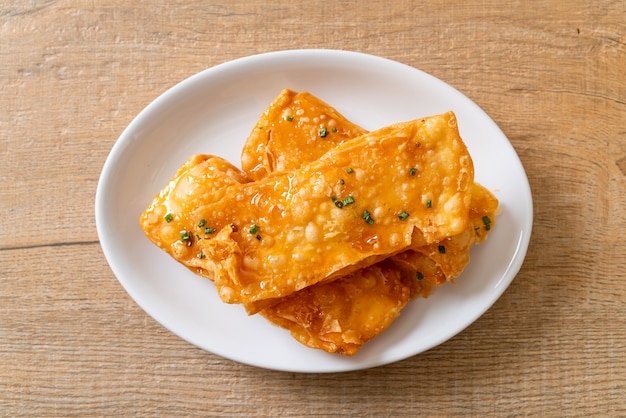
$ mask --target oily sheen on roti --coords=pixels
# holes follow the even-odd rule
[[[296,169],[306,162],[315,160],[340,143],[353,138],[367,131],[348,120],[331,106],[308,92],[296,92],[285,88],[272,102],[261,116],[244,145],[241,159],[243,169],[250,178],[260,179],[272,172]],[[421,275],[425,284],[440,284],[457,276],[462,270],[469,258],[460,247],[462,241],[467,243],[467,249],[472,243],[483,241],[486,230],[482,228],[466,240],[455,239],[454,245],[459,249],[458,253],[466,258],[466,262],[456,261],[449,251],[445,258],[434,253],[428,248],[403,253],[399,263],[405,265],[409,258],[413,264],[421,264],[424,253],[428,253],[448,265],[445,272],[438,270]],[[493,220],[493,208],[497,206],[497,201],[493,195],[483,187],[475,183],[472,190],[474,215],[489,216]],[[413,169],[412,174],[417,175],[417,169]],[[425,267],[424,271],[433,270]]]
[[[417,251],[409,250],[373,266],[359,270],[350,275],[330,283],[314,285],[262,308],[267,302],[246,304],[247,311],[253,313],[258,311],[271,322],[289,330],[293,337],[307,346],[350,355],[355,353],[365,342],[382,332],[399,314],[410,298],[429,295],[433,285],[440,285],[458,276],[469,259],[469,248],[484,239],[487,234],[483,219],[492,219],[498,202],[491,193],[478,184],[473,184],[470,216],[471,224],[463,233],[445,239],[438,243],[422,246]],[[349,121],[334,108],[307,92],[297,93],[285,88],[268,107],[255,126],[242,150],[242,166],[257,178],[281,169],[298,167],[304,162],[318,157],[339,143],[365,131]],[[369,305],[369,309],[358,308]]]
[[[367,341],[380,333],[390,325],[410,299],[418,295],[427,296],[432,287],[454,279],[469,260],[469,247],[485,238],[491,225],[484,221],[492,218],[498,203],[491,193],[473,182],[470,192],[471,196],[468,225],[463,232],[426,244],[423,236],[414,234],[410,248],[375,264],[369,265],[373,260],[366,260],[350,274],[340,274],[280,297],[263,299],[243,303],[249,314],[259,312],[271,322],[289,330],[294,338],[307,346],[333,352],[352,355]],[[242,167],[249,169],[245,173],[218,157],[202,155],[193,156],[185,163],[142,216],[141,224],[150,239],[191,270],[211,279],[215,276],[206,269],[206,254],[197,251],[199,242],[214,238],[218,232],[213,221],[203,218],[198,221],[195,233],[190,226],[188,211],[208,200],[215,201],[224,198],[226,187],[262,179],[280,171],[293,171],[316,159],[338,145],[364,133],[363,129],[352,123],[327,104],[308,93],[296,93],[286,89],[270,105],[261,117],[247,140],[242,153]],[[334,195],[329,198],[339,210],[357,203],[351,194],[343,200]],[[261,225],[253,224],[247,232],[260,241]],[[372,226],[376,222],[371,213],[366,210],[360,215],[364,222]],[[406,210],[397,215],[404,222],[410,215]],[[420,175],[415,167],[409,170],[409,176]],[[356,174],[355,170],[349,166],[345,174]],[[432,200],[428,199],[425,206],[432,209]],[[237,225],[229,224],[231,230],[238,231]],[[338,183],[345,185],[343,177]]]
[[[213,280],[223,301],[229,303],[244,303],[285,296],[313,284],[342,276],[411,247],[426,244],[460,233],[467,227],[473,169],[470,156],[458,134],[452,112],[392,126],[343,142],[320,158],[293,171],[275,173],[259,181],[225,186],[221,200],[211,199],[186,212],[172,214],[184,229],[179,254],[183,257],[201,254],[200,266]],[[141,222],[147,229],[163,227],[168,220],[149,217],[150,207]],[[209,239],[193,239],[204,234],[203,220],[216,231]],[[354,202],[341,208],[336,206],[333,197],[344,199],[353,198]],[[172,206],[162,202],[164,196],[159,195],[152,206]],[[420,176],[410,175],[413,169],[420,170]],[[412,214],[402,218],[403,213]]]

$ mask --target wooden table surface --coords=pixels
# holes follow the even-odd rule
[[[4,2],[0,7],[0,375],[0,416],[89,416],[93,415],[222,416],[626,416],[626,3],[622,1],[454,1],[325,2],[319,1],[133,2],[113,1],[78,1]],[[191,75],[225,61],[257,53],[294,48],[326,48],[352,50],[382,56],[419,68],[453,85],[484,109],[511,140],[526,170],[533,193],[535,217],[533,234],[525,263],[510,287],[488,312],[462,333],[436,348],[400,362],[368,370],[334,374],[301,374],[270,371],[239,364],[200,350],[170,333],[144,312],[124,291],[104,259],[95,226],[94,199],[101,168],[116,139],[136,114],[162,92]]]

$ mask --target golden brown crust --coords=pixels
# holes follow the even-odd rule
[[[399,270],[383,262],[360,270],[354,274],[343,277],[331,283],[312,286],[297,292],[283,299],[269,308],[262,310],[260,314],[275,324],[289,330],[294,338],[306,346],[323,349],[327,352],[354,355],[362,345],[388,327],[398,316],[411,297],[411,285],[404,283]]]
[[[481,218],[488,215],[492,217],[498,203],[491,193],[478,185],[473,185],[470,215],[473,224],[459,235],[445,239],[446,254],[442,254],[438,244],[424,245],[416,250],[407,250],[371,267],[356,271],[350,275],[326,284],[318,284],[297,292],[288,297],[249,303],[245,305],[249,314],[259,312],[271,322],[289,330],[296,339],[307,346],[327,351],[352,355],[370,338],[383,331],[390,324],[383,321],[387,318],[385,310],[371,310],[369,316],[363,316],[356,320],[349,314],[352,301],[373,299],[399,302],[388,309],[397,308],[396,316],[406,303],[387,288],[381,286],[373,288],[364,294],[358,285],[370,270],[385,264],[385,269],[379,271],[390,282],[396,282],[400,276],[412,299],[417,296],[427,297],[433,288],[453,279],[459,275],[469,260],[469,247],[475,242],[480,242],[487,234],[485,228],[475,228],[476,222],[483,222]],[[270,130],[281,117],[298,113],[291,106],[296,96],[310,97],[309,93],[296,93],[285,89],[264,114],[250,136],[242,154],[242,161],[254,161],[250,154],[252,149],[269,153],[272,158],[257,158],[258,165],[254,170],[259,177],[277,170],[276,166],[269,163],[279,159],[285,165],[298,166],[309,158],[314,159],[326,152],[344,138],[331,138],[339,141],[320,142],[315,131],[319,126],[308,126],[283,124],[283,131],[273,131],[274,148],[268,152],[269,145],[263,148],[265,139],[269,144]],[[310,103],[305,121],[319,121],[323,112],[338,114],[335,110],[327,112],[328,105],[316,98]],[[318,322],[342,324],[349,323],[349,326],[343,326],[329,338],[323,328],[312,323],[308,318],[316,318]],[[377,330],[366,338],[349,342],[351,336],[360,335],[362,329]],[[303,148],[311,148],[312,141],[316,144],[314,156],[303,152]],[[324,295],[324,303],[312,296],[319,291]],[[262,126],[271,127],[267,132],[257,128]],[[284,137],[288,145],[279,145]],[[342,116],[341,123],[350,125]],[[371,325],[383,323],[387,325],[376,327]],[[353,282],[356,286],[345,286]],[[285,128],[293,131],[285,133]]]
[[[316,160],[336,145],[366,133],[367,131],[349,121],[334,108],[307,92],[295,92],[285,88],[272,102],[256,124],[243,147],[241,156],[242,168],[252,179],[257,180],[265,177],[270,173],[297,169],[304,163]]]
[[[427,242],[433,242],[459,233],[467,227],[473,169],[470,157],[451,121],[455,116],[450,113],[384,128],[340,144],[319,159],[295,171],[277,173],[255,182],[231,184],[222,183],[219,192],[212,183],[192,184],[195,189],[193,208],[182,202],[190,197],[186,190],[181,194],[177,188],[169,188],[158,196],[142,218],[142,226],[152,238],[162,227],[170,230],[167,243],[162,236],[155,241],[163,248],[169,248],[177,259],[191,262],[213,279],[223,301],[230,303],[244,303],[285,296],[313,284],[343,276],[410,247],[416,233]],[[182,212],[175,212],[175,226],[156,215],[158,207],[181,208]],[[184,170],[169,184],[179,184],[186,175]],[[216,230],[215,234],[203,234],[204,223]],[[418,168],[420,175],[409,175],[413,166]],[[336,207],[337,199],[346,202],[343,208]],[[431,208],[425,205],[426,198],[434,200]],[[187,237],[175,235],[183,230]],[[401,219],[402,212],[411,215]],[[171,231],[177,225],[181,231]]]
[[[469,260],[469,247],[485,238],[494,222],[497,201],[490,192],[473,182],[473,165],[456,128],[456,119],[452,113],[391,126],[369,134],[340,115],[335,109],[306,92],[300,94],[285,89],[264,113],[243,148],[242,162],[247,174],[218,157],[199,155],[189,159],[141,217],[140,224],[150,239],[194,272],[214,280],[224,302],[243,303],[249,314],[260,312],[271,322],[288,329],[304,345],[351,356],[367,341],[384,330],[412,297],[429,295],[433,288],[457,277]]]

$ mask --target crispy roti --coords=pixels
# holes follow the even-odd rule
[[[282,299],[268,308],[261,311],[261,314],[275,324],[287,329],[296,340],[310,347],[322,349],[327,352],[353,355],[368,341],[386,329],[398,316],[412,296],[412,284],[403,279],[400,270],[384,261],[326,284],[320,284],[308,287]]]
[[[316,160],[336,145],[368,132],[347,119],[331,106],[307,92],[295,92],[285,88],[271,103],[256,124],[243,147],[241,160],[242,168],[254,181],[266,177],[269,173],[297,169],[304,163]]]
[[[410,299],[418,295],[428,296],[433,288],[459,275],[469,260],[469,250],[472,245],[483,240],[495,222],[494,216],[498,203],[494,196],[480,185],[472,183],[469,192],[469,211],[465,228],[458,233],[441,238],[434,238],[416,228],[406,249],[393,254],[369,256],[301,289],[285,290],[286,296],[247,299],[244,305],[249,314],[259,312],[271,322],[289,330],[295,339],[308,346],[330,352],[352,355],[367,341],[387,328]],[[244,172],[218,157],[203,155],[192,156],[180,169],[141,217],[141,226],[152,241],[193,271],[213,280],[216,276],[214,264],[208,263],[203,248],[211,248],[228,253],[233,247],[214,245],[222,240],[240,242],[232,236],[240,230],[234,222],[219,229],[202,217],[194,228],[190,220],[198,218],[197,207],[228,198],[228,188],[275,176],[278,172],[295,172],[345,142],[365,134],[365,130],[349,121],[330,106],[308,93],[297,93],[286,89],[275,99],[262,116],[249,137],[242,152],[242,165],[248,172]],[[329,196],[335,210],[357,204],[354,196],[350,194],[344,199],[335,195]],[[363,180],[364,173],[355,171],[352,163],[338,183],[345,187],[346,178]],[[256,232],[255,239],[262,242],[261,225],[253,223],[247,233]],[[361,218],[366,224],[377,223],[371,211],[367,218],[361,212]],[[310,222],[304,230],[304,237],[308,240],[313,232]],[[412,215],[406,210],[397,215],[405,221]],[[417,176],[419,165],[409,169],[409,176]],[[260,259],[244,257],[244,263],[257,263]],[[317,211],[315,221],[323,220],[325,212]],[[426,199],[425,204],[431,210],[433,199]],[[447,124],[456,128],[454,115]],[[333,186],[332,192],[349,190]],[[266,261],[276,261],[277,257],[270,257]],[[421,141],[415,140],[415,145],[421,147]],[[265,239],[273,240],[274,236],[266,235]],[[219,238],[211,245],[208,240]],[[284,274],[280,280],[289,281]]]
[[[409,300],[417,296],[427,297],[435,287],[452,280],[460,274],[469,260],[469,249],[473,243],[482,241],[488,232],[483,225],[475,227],[485,215],[492,218],[498,203],[491,193],[478,184],[473,184],[470,213],[471,225],[460,234],[446,238],[441,243],[426,245],[415,250],[407,250],[373,266],[356,271],[350,275],[329,283],[314,285],[279,300],[267,300],[245,304],[250,314],[258,312],[271,322],[288,330],[296,340],[310,347],[350,355],[354,354],[364,343],[384,330],[399,314]],[[354,132],[363,131],[325,103],[306,92],[298,93],[285,89],[270,105],[247,140],[242,152],[242,166],[259,178],[280,169],[274,162],[279,160],[282,167],[296,168],[307,161],[317,158],[341,142],[350,139]],[[318,134],[329,122],[341,126],[330,131],[345,133],[332,136],[325,141]],[[379,307],[368,311],[368,315],[356,315],[352,313],[354,305]],[[372,283],[371,276],[378,277],[378,285],[364,288],[363,283]],[[407,289],[410,298],[405,297]]]
[[[431,243],[460,233],[467,227],[473,171],[471,157],[459,136],[454,115],[448,113],[391,126],[341,143],[318,159],[296,170],[275,173],[255,182],[226,185],[216,192],[214,184],[194,183],[199,200],[191,207],[181,202],[189,194],[162,191],[142,216],[141,224],[149,237],[159,237],[156,243],[180,261],[196,257],[199,272],[213,279],[223,302],[244,303],[285,296],[316,283],[330,281],[415,246]],[[162,208],[180,208],[180,212],[169,210],[176,223],[167,222]],[[204,234],[206,227],[214,229],[212,234]],[[156,233],[160,229],[168,230],[169,234]],[[177,184],[181,179],[174,178],[170,184]]]

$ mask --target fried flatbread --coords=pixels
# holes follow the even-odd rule
[[[498,207],[498,201],[491,192],[479,184],[473,183],[471,193],[472,197],[469,216],[469,226],[459,234],[445,238],[441,241],[429,244],[394,255],[390,259],[395,265],[403,269],[406,275],[413,275],[419,280],[432,287],[441,285],[447,282],[453,282],[461,273],[470,260],[470,250],[473,245],[482,242],[495,224],[495,213]]]
[[[309,347],[322,349],[327,352],[353,355],[369,340],[382,332],[397,318],[400,312],[411,298],[412,284],[403,279],[398,268],[384,261],[326,284],[320,284],[308,287],[282,299],[268,308],[263,310],[261,314],[275,324],[287,329],[296,340]]]
[[[445,238],[442,242],[403,252],[371,267],[360,270],[330,283],[315,285],[278,300],[268,300],[246,304],[247,311],[252,314],[258,312],[271,322],[289,330],[298,341],[310,347],[352,355],[368,340],[384,330],[399,313],[409,300],[398,289],[408,290],[410,297],[430,295],[433,286],[438,286],[457,277],[469,260],[469,249],[474,242],[480,242],[488,232],[483,225],[475,227],[476,222],[482,223],[484,215],[492,219],[498,202],[489,191],[476,184],[472,187],[472,201],[470,215],[472,226],[456,236]],[[307,161],[318,158],[338,144],[363,130],[349,121],[334,108],[307,92],[297,93],[285,88],[263,114],[242,150],[242,165],[250,175],[260,178],[283,167],[296,168]],[[368,315],[352,315],[353,305],[362,303],[383,308],[370,310]],[[373,286],[362,289],[360,285],[373,275],[379,278],[384,277],[385,286]],[[331,332],[325,324],[334,324]],[[376,267],[384,264],[383,270]],[[280,161],[279,167],[274,161]]]
[[[348,268],[284,297],[257,299],[243,303],[250,314],[259,312],[271,322],[289,330],[295,339],[308,346],[351,356],[367,341],[387,328],[410,299],[418,295],[427,296],[433,287],[454,279],[469,260],[469,249],[472,244],[483,240],[495,222],[494,216],[498,202],[489,191],[474,182],[471,186],[467,227],[459,233],[429,243],[422,233],[412,234],[411,247],[373,265],[375,258],[369,257],[357,264],[356,270],[346,276],[352,269]],[[228,187],[249,183],[251,177],[260,180],[280,171],[292,171],[317,159],[340,144],[365,133],[363,129],[353,124],[327,104],[309,94],[284,90],[270,105],[249,137],[242,153],[242,166],[249,171],[245,173],[218,157],[202,155],[194,156],[185,163],[142,216],[140,223],[149,238],[179,261],[198,274],[214,280],[214,268],[207,268],[206,257],[199,242],[206,243],[222,231],[239,232],[236,224],[226,225],[220,230],[203,217],[197,222],[195,230],[189,221],[198,217],[190,212],[209,201],[214,202],[225,198]],[[332,195],[331,201],[337,208],[347,202],[346,208],[357,203]],[[345,187],[346,178],[357,173],[352,166],[338,184]],[[256,229],[261,240],[260,225],[254,223],[247,233]],[[418,166],[409,169],[409,176],[418,175]],[[432,209],[432,199],[422,198],[423,203]],[[369,220],[361,214],[364,222],[375,219],[370,211]],[[397,216],[411,216],[407,210]],[[455,127],[455,118],[447,122]]]
[[[194,257],[200,273],[213,279],[222,300],[228,303],[246,303],[285,296],[316,283],[330,281],[410,248],[458,234],[467,228],[473,170],[471,159],[458,133],[452,112],[395,125],[341,143],[317,160],[293,171],[274,173],[259,181],[221,187],[219,199],[212,198],[196,202],[193,209],[177,201],[188,197],[184,194],[162,191],[142,216],[141,223],[150,238],[158,236],[157,243],[180,261],[188,261]],[[157,208],[181,208],[182,212],[169,213],[177,222],[173,226]],[[197,196],[211,196],[201,188],[215,189],[213,184],[197,184]],[[166,239],[157,231],[163,227],[170,232]],[[206,227],[215,229],[213,234],[204,234]],[[179,237],[171,229],[178,226]],[[419,170],[419,175],[411,175],[413,169]]]
[[[336,145],[368,132],[349,121],[334,108],[307,92],[295,92],[289,89],[284,89],[272,102],[260,118],[244,144],[241,161],[242,168],[252,180],[257,180],[265,177],[272,172],[288,171],[299,168],[304,163],[316,160]]]

